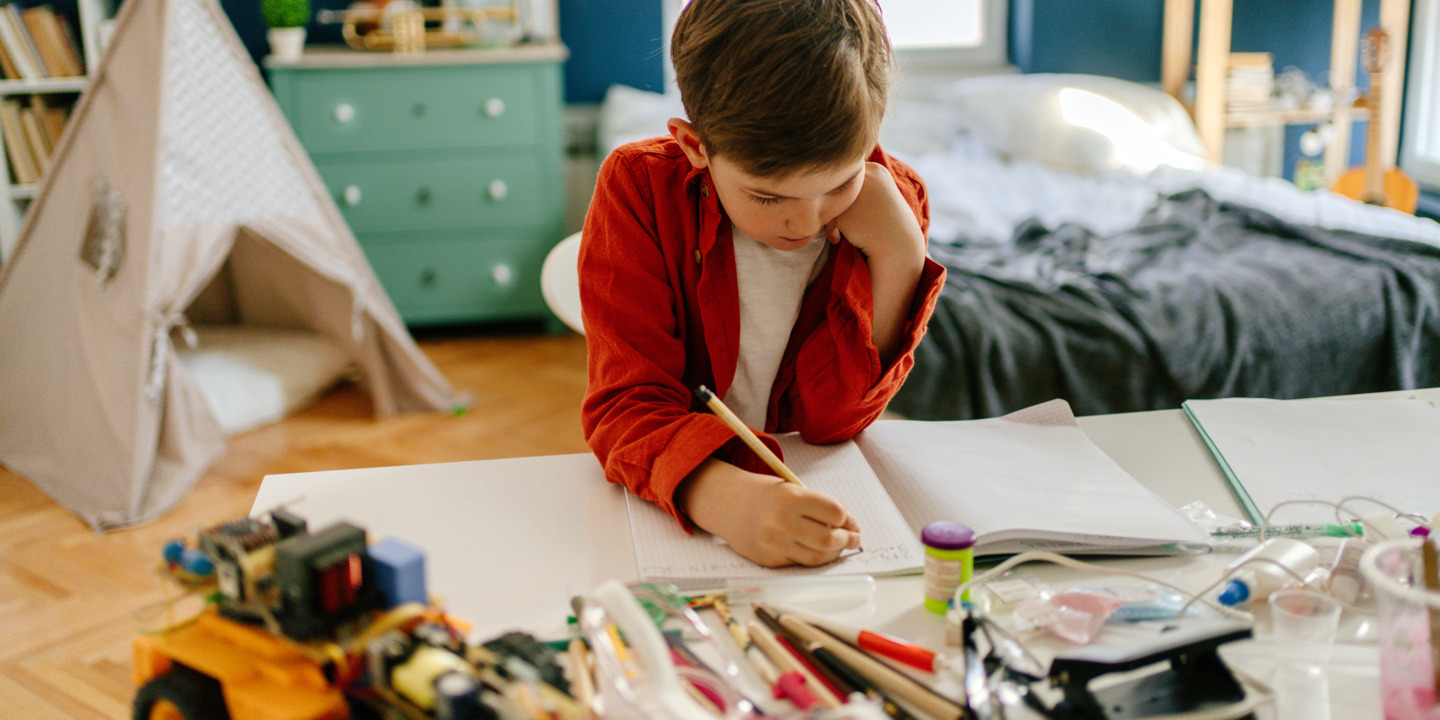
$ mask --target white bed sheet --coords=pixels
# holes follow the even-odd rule
[[[952,107],[941,102],[896,102],[882,127],[881,143],[885,149],[913,166],[926,182],[931,202],[932,221],[930,235],[932,242],[1007,242],[1018,225],[1032,218],[1052,228],[1064,223],[1078,224],[1104,236],[1133,227],[1158,197],[1198,187],[1217,199],[1252,206],[1292,223],[1402,238],[1440,246],[1440,224],[1392,210],[1360,204],[1326,191],[1304,192],[1280,178],[1259,178],[1237,169],[1211,164],[1195,170],[1163,165],[1144,174],[1121,170],[1085,175],[1062,171],[1025,157],[1003,157],[962,130]],[[625,142],[666,133],[667,119],[684,115],[678,96],[652,93],[614,85],[602,106],[598,145],[603,155]]]
[[[1064,223],[1075,223],[1104,236],[1132,227],[1158,197],[1200,187],[1217,200],[1252,206],[1291,223],[1398,237],[1440,246],[1440,224],[1390,209],[1365,205],[1327,191],[1304,192],[1282,178],[1261,178],[1227,166],[1208,163],[1197,169],[1163,165],[1144,173],[1116,170],[1098,174],[1079,174],[1056,169],[1026,157],[1003,157],[963,130],[944,103],[907,102],[897,105],[882,128],[881,145],[916,169],[928,185],[932,214],[931,240],[935,242],[1003,242],[1009,240],[1016,225],[1033,218],[1052,228]]]

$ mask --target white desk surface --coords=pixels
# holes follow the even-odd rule
[[[427,555],[427,585],[457,615],[475,624],[475,637],[485,639],[516,628],[547,638],[563,637],[571,598],[613,578],[629,583],[637,578],[623,491],[606,481],[594,456],[581,454],[275,475],[265,477],[253,506],[254,514],[285,504],[318,529],[342,518],[366,528],[372,540],[391,536],[422,548]],[[1078,418],[1090,439],[1137,479],[1177,507],[1200,499],[1222,514],[1244,515],[1217,465],[1181,410],[1166,410]],[[922,608],[919,577],[881,580],[874,609],[845,621],[911,638],[936,648],[943,646],[944,622]],[[1377,652],[1373,644],[1342,643],[1337,646],[1327,680],[1337,719],[1379,718]],[[1213,582],[1231,555],[1110,560],[1112,566],[1143,571],[1180,586],[1198,590]],[[1225,655],[1233,664],[1259,675],[1273,664],[1266,641],[1243,643]],[[1440,404],[1440,388],[1369,395],[1364,397],[1421,397]],[[1363,624],[1351,631],[1365,634]]]

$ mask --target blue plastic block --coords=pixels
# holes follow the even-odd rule
[[[386,538],[371,545],[368,550],[372,563],[374,580],[384,598],[386,609],[410,602],[426,603],[428,599],[426,587],[424,553],[419,549],[394,538]]]

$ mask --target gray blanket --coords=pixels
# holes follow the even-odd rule
[[[1033,222],[1020,227],[1008,245],[932,245],[931,256],[949,268],[949,275],[911,375],[889,409],[917,419],[963,419],[995,416],[1054,398],[1066,398],[1078,415],[1174,408],[1187,398],[1246,397],[1295,398],[1440,385],[1440,248],[1403,240],[1291,225],[1254,209],[1217,202],[1199,190],[1163,198],[1134,229],[1104,238],[1072,225],[1050,230]]]

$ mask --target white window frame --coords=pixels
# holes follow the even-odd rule
[[[1406,106],[1400,163],[1402,168],[1423,187],[1430,190],[1440,190],[1440,123],[1440,0],[1416,0],[1405,101]]]
[[[980,0],[982,4],[983,37],[980,46],[961,48],[897,48],[896,54],[903,76],[917,76],[927,83],[940,82],[994,71],[999,68],[1008,66],[1008,0]],[[675,80],[674,71],[669,59],[669,49],[674,25],[685,0],[662,0],[662,25],[664,32],[662,51],[665,57],[664,74],[666,92],[673,92]],[[884,2],[897,0],[880,0]]]
[[[896,49],[897,58],[903,68],[920,70],[930,73],[960,68],[993,67],[1008,64],[1008,0],[980,0],[982,19],[982,42],[979,46],[958,48],[908,48],[901,46]],[[973,71],[962,74],[972,75]]]

